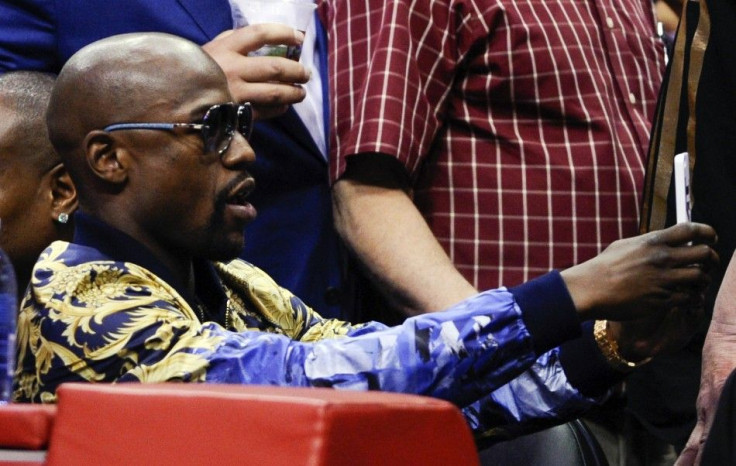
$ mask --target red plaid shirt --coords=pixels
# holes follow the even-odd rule
[[[434,233],[462,274],[480,289],[519,283],[551,269],[567,267],[596,255],[611,241],[636,234],[649,130],[664,65],[663,43],[655,34],[652,0],[330,0],[326,11],[330,28],[330,89],[332,96],[331,176],[335,181],[345,170],[346,157],[356,153],[377,152],[393,155],[405,166],[414,184],[416,200]]]

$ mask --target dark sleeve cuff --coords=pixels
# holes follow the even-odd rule
[[[580,324],[574,304],[565,284],[558,271],[553,271],[509,290],[522,311],[522,318],[533,339],[535,351],[539,355],[569,340],[576,338],[580,335]]]
[[[560,360],[569,382],[586,397],[597,397],[603,395],[609,389],[624,378],[626,374],[612,368],[599,349],[593,335],[593,328],[594,322],[590,321],[582,324],[582,335],[578,338],[562,345],[560,349]]]
[[[399,160],[392,156],[382,153],[372,152],[370,153],[359,153],[346,157],[346,169],[340,179],[348,179],[357,181],[365,184],[394,189],[398,189],[407,190],[410,186],[410,177],[405,167]]]

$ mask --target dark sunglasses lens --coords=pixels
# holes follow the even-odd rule
[[[239,110],[238,125],[238,130],[243,136],[246,140],[250,139],[253,129],[252,107],[248,104],[240,106]]]
[[[203,119],[202,135],[204,142],[206,152],[221,152],[226,149],[231,139],[235,129],[234,124],[237,111],[235,106],[225,104],[211,107]]]

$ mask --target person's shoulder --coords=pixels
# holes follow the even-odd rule
[[[117,262],[108,257],[100,251],[92,247],[64,241],[53,241],[41,254],[34,267],[34,271],[41,269],[51,270],[57,272],[65,269],[80,268],[87,268],[93,265],[103,265],[110,268],[114,264],[126,264],[121,262]]]
[[[62,241],[55,241],[42,252],[34,267],[33,276],[34,282],[42,281],[48,284],[61,281],[68,283],[75,281],[91,281],[100,283],[116,281],[125,276],[128,284],[135,280],[150,282],[160,282],[160,278],[143,267],[136,264],[112,259],[93,247]]]
[[[51,244],[41,255],[34,268],[30,285],[31,290],[39,304],[46,306],[71,296],[81,305],[94,307],[110,301],[129,301],[152,300],[161,303],[170,301],[175,308],[184,301],[175,289],[154,273],[135,263],[113,260],[94,248],[73,243],[58,241]]]

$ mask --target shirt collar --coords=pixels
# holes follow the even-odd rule
[[[77,212],[74,217],[75,227],[73,243],[95,249],[108,259],[116,261],[133,263],[145,268],[173,287],[188,303],[192,309],[197,309],[199,303],[203,303],[210,313],[210,317],[223,324],[227,299],[217,274],[212,264],[208,261],[200,259],[195,259],[193,264],[195,276],[196,295],[189,292],[185,284],[181,283],[165,265],[155,258],[152,252],[139,242],[125,233],[96,218],[82,212]]]

